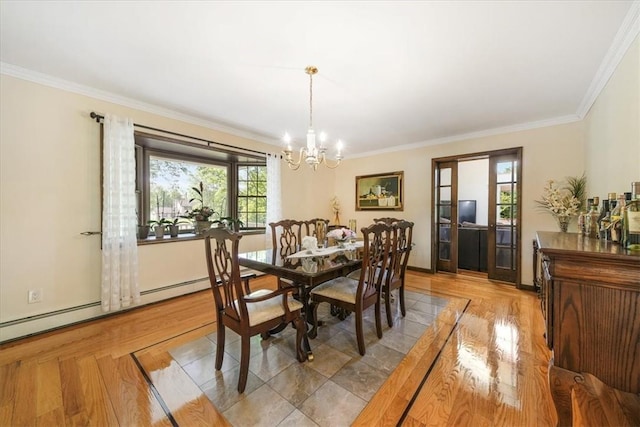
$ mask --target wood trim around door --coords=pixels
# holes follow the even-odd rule
[[[486,151],[449,156],[432,159],[432,173],[431,220],[431,269],[434,273],[438,271],[438,226],[436,206],[436,196],[435,192],[438,187],[437,176],[436,172],[439,166],[445,163],[487,158],[511,155],[516,157],[518,166],[516,175],[517,177],[516,189],[517,193],[516,215],[517,219],[516,236],[516,274],[513,282],[517,288],[521,288],[522,264],[522,213],[521,202],[522,189],[523,147],[510,148],[490,151]],[[489,204],[489,209],[495,209],[494,205]],[[457,176],[456,178],[456,201],[457,199]],[[495,242],[495,226],[493,230]],[[492,231],[488,230],[488,234]]]

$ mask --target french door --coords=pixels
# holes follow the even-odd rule
[[[520,210],[522,147],[504,150],[471,154],[433,160],[432,164],[434,188],[432,203],[433,208],[432,235],[432,263],[437,271],[458,272],[458,161],[485,158],[489,159],[488,205],[486,251],[488,279],[511,282],[520,287],[521,275]]]
[[[520,151],[489,157],[490,170],[489,179],[489,213],[488,217],[489,227],[487,236],[488,246],[488,278],[520,284],[520,215],[519,202],[521,175]]]
[[[435,173],[434,180],[436,184],[435,197],[435,210],[434,215],[436,225],[435,230],[436,239],[435,252],[437,255],[437,270],[441,271],[456,272],[458,263],[458,252],[457,248],[458,234],[457,220],[458,216],[457,205],[457,161],[438,163]]]

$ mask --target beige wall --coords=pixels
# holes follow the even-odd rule
[[[153,114],[0,74],[0,279],[0,341],[29,334],[100,315],[100,253],[99,237],[81,237],[80,232],[100,229],[100,203],[99,126],[87,117],[91,111],[131,117],[135,122],[203,138],[260,150],[279,151],[276,147]],[[380,213],[355,211],[355,176],[402,170],[405,174],[405,210],[397,215],[416,222],[415,247],[410,262],[413,266],[430,268],[430,247],[431,159],[440,157],[523,146],[522,282],[532,284],[531,243],[537,230],[557,230],[553,218],[534,209],[534,200],[539,198],[546,179],[559,179],[587,171],[590,194],[603,196],[610,191],[629,191],[629,182],[640,179],[640,44],[636,39],[584,121],[373,156],[346,160],[335,171],[321,168],[315,173],[303,165],[299,171],[291,171],[283,164],[283,216],[294,218],[324,217],[333,220],[329,199],[336,195],[342,204],[341,223],[356,218],[359,228],[368,224]],[[139,247],[141,291],[146,292],[142,301],[148,302],[206,287],[206,270],[203,260],[201,240],[167,244],[147,245]],[[27,322],[10,324],[14,321],[83,305],[87,308]],[[264,247],[264,236],[244,236],[243,249],[250,250]],[[27,305],[27,291],[35,288],[43,288],[44,302]],[[190,281],[194,284],[158,291],[164,287]]]
[[[176,132],[244,147],[262,150],[275,147],[137,110],[4,75],[0,79],[0,251],[0,323],[98,302],[100,298],[100,273],[101,257],[99,236],[80,236],[81,231],[100,230],[100,126],[88,117],[91,111],[131,117],[135,122]],[[140,291],[153,291],[165,287],[206,277],[202,240],[139,246],[140,274]],[[0,328],[0,341],[99,315],[101,309],[95,305],[81,310]],[[207,281],[200,282],[160,292],[147,292],[142,301],[148,302],[207,287]],[[242,248],[249,250],[264,246],[264,235],[243,237]],[[27,305],[28,289],[43,289],[44,302]]]
[[[585,119],[586,171],[589,179],[588,184],[589,194],[604,197],[610,192],[618,193],[631,191],[631,182],[640,180],[640,38],[637,37],[618,66],[615,72],[595,102]]]
[[[379,213],[354,211],[355,183],[354,176],[402,170],[405,175],[405,208],[403,212],[386,212],[415,222],[414,233],[415,246],[408,264],[416,267],[431,268],[431,225],[431,190],[432,186],[431,159],[448,156],[517,147],[523,147],[522,242],[522,283],[532,285],[532,241],[537,230],[558,230],[552,217],[534,209],[534,200],[538,198],[546,180],[553,178],[561,180],[564,176],[582,174],[584,158],[582,148],[583,134],[582,122],[568,124],[474,139],[363,158],[349,160],[336,171],[336,182],[348,182],[335,191],[342,200],[351,200],[344,212],[345,217],[357,219],[359,226],[369,224]]]

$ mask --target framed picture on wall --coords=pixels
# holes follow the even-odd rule
[[[403,175],[403,171],[385,173],[359,176],[356,177],[356,210],[391,210],[402,211],[404,207]]]

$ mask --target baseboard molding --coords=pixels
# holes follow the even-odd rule
[[[430,268],[426,268],[411,266],[408,265],[407,268],[408,270],[425,273],[432,274],[433,274],[433,270]]]

